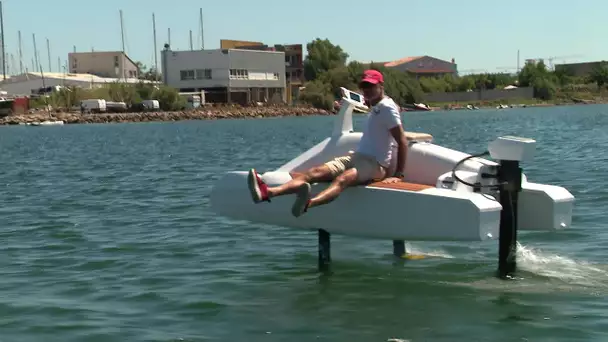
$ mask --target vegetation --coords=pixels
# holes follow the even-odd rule
[[[168,86],[152,84],[140,82],[135,84],[115,83],[111,83],[97,88],[85,89],[78,87],[66,87],[57,92],[52,93],[49,97],[38,98],[32,105],[34,107],[43,106],[47,104],[55,108],[66,108],[79,107],[81,100],[90,99],[104,99],[108,101],[125,102],[129,107],[144,100],[158,100],[161,109],[166,111],[179,110],[185,108],[185,99],[181,97],[176,89]]]
[[[521,87],[533,87],[536,101],[572,101],[578,99],[587,99],[604,95],[608,81],[608,63],[601,63],[588,77],[576,78],[568,69],[549,70],[543,62],[525,64],[518,74],[499,73],[487,74],[478,74],[455,77],[450,76],[423,78],[417,80],[405,73],[390,69],[376,63],[366,66],[354,61],[347,63],[349,55],[338,45],[333,44],[328,40],[318,38],[307,44],[307,56],[304,62],[304,73],[307,81],[299,99],[318,108],[332,109],[334,101],[340,98],[339,86],[355,89],[363,71],[367,67],[381,71],[384,75],[386,92],[401,105],[422,102],[425,93],[488,90],[513,85]]]
[[[136,64],[139,70],[139,79],[153,81],[161,81],[161,75],[159,71],[154,67],[152,67],[148,68],[147,66],[140,62],[136,62],[135,64]]]

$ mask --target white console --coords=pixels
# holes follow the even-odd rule
[[[518,161],[520,162],[532,160],[534,156],[536,144],[535,140],[527,138],[511,136],[503,136],[490,143],[488,146],[488,150],[492,158],[496,160],[514,161]]]
[[[366,111],[370,109],[366,106],[364,99],[364,95],[354,92],[343,87],[340,87],[341,93],[342,91],[343,98],[347,99],[350,102],[354,104],[360,109],[361,109]]]

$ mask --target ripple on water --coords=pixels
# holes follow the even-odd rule
[[[218,217],[209,210],[208,196],[214,183],[225,170],[243,170],[253,166],[263,171],[275,168],[328,135],[333,117],[307,117],[286,119],[70,126],[41,128],[1,127],[0,148],[4,162],[0,195],[1,281],[0,324],[3,339],[19,341],[59,340],[64,341],[192,341],[265,340],[384,341],[393,337],[408,340],[540,340],[565,341],[606,339],[608,270],[604,260],[608,240],[605,209],[608,193],[602,185],[608,158],[608,111],[604,105],[523,110],[414,113],[405,114],[407,129],[432,133],[438,143],[451,148],[479,153],[499,134],[514,134],[536,138],[539,146],[535,159],[523,166],[530,181],[565,185],[577,197],[572,229],[559,233],[521,232],[518,258],[521,280],[509,283],[495,279],[496,242],[473,244],[447,243],[409,243],[408,251],[428,255],[424,260],[393,260],[390,241],[370,241],[338,236],[332,237],[333,274],[319,274],[316,270],[316,236],[311,232],[233,221]],[[355,126],[360,130],[364,117],[356,117]]]

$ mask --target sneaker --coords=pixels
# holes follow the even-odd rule
[[[307,211],[310,200],[311,194],[311,185],[308,183],[303,183],[296,193],[296,199],[292,207],[292,214],[296,217],[300,216]]]
[[[268,194],[268,185],[265,183],[263,181],[259,175],[254,169],[250,169],[248,176],[248,186],[254,203],[259,203],[265,201],[270,202]]]

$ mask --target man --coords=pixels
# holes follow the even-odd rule
[[[370,108],[367,123],[357,149],[354,154],[336,158],[324,164],[312,168],[302,173],[293,173],[291,181],[276,187],[268,187],[254,169],[249,170],[248,184],[253,200],[257,203],[265,201],[269,202],[272,197],[295,193],[297,196],[292,208],[292,214],[298,217],[313,207],[328,203],[336,199],[345,188],[381,180],[387,183],[397,182],[403,179],[408,145],[402,126],[399,106],[389,97],[384,94],[383,74],[375,70],[366,70],[359,85]],[[311,198],[311,183],[332,182],[327,188],[315,196]],[[394,159],[395,149],[397,153],[396,167],[392,167]],[[388,173],[393,169],[397,169],[393,174]]]

